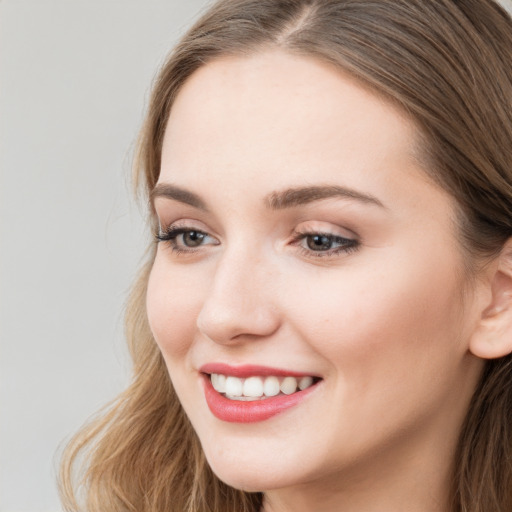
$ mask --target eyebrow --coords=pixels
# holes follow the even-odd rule
[[[382,202],[374,196],[357,191],[349,188],[332,185],[324,186],[312,186],[295,188],[291,188],[278,192],[273,192],[266,197],[266,202],[268,207],[274,210],[284,209],[306,204],[324,199],[335,198],[353,199],[368,204],[372,204],[380,207],[385,208]]]
[[[205,211],[209,211],[205,203],[198,195],[194,193],[171,184],[157,184],[151,192],[150,195],[150,201],[153,206],[157,197],[162,197],[180,202]]]
[[[357,191],[349,188],[333,185],[326,185],[322,186],[311,186],[294,188],[290,188],[280,191],[273,192],[266,196],[264,201],[267,207],[273,210],[278,210],[285,209],[307,204],[324,199],[335,198],[351,199],[385,208],[382,202],[374,196]],[[159,184],[154,187],[150,194],[150,199],[152,206],[157,197],[162,197],[180,202],[205,211],[209,211],[206,205],[199,195],[171,184]]]

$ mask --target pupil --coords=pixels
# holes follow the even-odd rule
[[[324,235],[315,235],[307,238],[307,243],[308,247],[313,250],[317,251],[322,250],[327,250],[331,248],[332,242],[330,238]]]
[[[186,246],[192,246],[190,247],[199,246],[203,240],[204,236],[204,234],[196,231],[190,231],[185,233],[183,239]]]

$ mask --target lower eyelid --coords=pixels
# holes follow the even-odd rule
[[[340,246],[335,248],[324,251],[316,251],[302,247],[298,247],[299,251],[306,257],[311,258],[337,258],[345,256],[357,251],[360,247],[358,243],[353,244]]]

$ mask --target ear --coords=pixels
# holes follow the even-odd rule
[[[480,320],[470,340],[469,349],[476,356],[485,359],[495,359],[512,353],[512,239],[509,239],[498,256],[488,268],[489,274],[485,284],[490,290],[490,300],[482,311]]]

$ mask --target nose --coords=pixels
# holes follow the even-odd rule
[[[197,319],[197,326],[199,331],[216,343],[229,345],[270,336],[280,327],[280,317],[278,309],[275,304],[275,275],[261,259],[245,254],[226,254],[217,261],[210,287]]]

